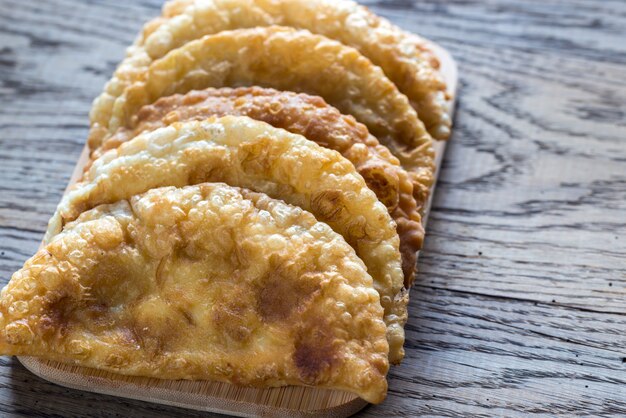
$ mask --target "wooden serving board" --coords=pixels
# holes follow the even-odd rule
[[[226,383],[207,381],[178,381],[120,375],[104,371],[43,360],[33,357],[22,356],[18,359],[30,371],[41,378],[60,385],[76,389],[180,407],[245,417],[276,417],[280,416],[299,417],[347,417],[357,412],[366,406],[367,402],[350,393],[317,388],[292,386],[264,389],[241,387]],[[458,76],[456,64],[448,52],[434,43],[433,47],[441,63],[441,71],[447,83],[451,99],[451,111],[453,111],[456,96]],[[78,181],[88,158],[88,148],[85,146],[70,180],[69,186]],[[445,141],[435,141],[437,174],[443,158],[446,145]],[[429,201],[425,211],[424,223],[426,222],[432,201]]]

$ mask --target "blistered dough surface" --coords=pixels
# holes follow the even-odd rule
[[[265,27],[221,32],[187,43],[156,61],[138,75],[140,80],[125,89],[115,102],[107,128],[109,135],[120,127],[132,127],[141,107],[171,94],[210,87],[231,87],[255,85],[318,95],[345,114],[353,115],[358,121],[366,125],[371,133],[396,156],[416,181],[422,185],[425,199],[433,182],[434,156],[431,138],[405,96],[399,92],[394,84],[386,78],[383,72],[355,49],[310,32],[281,27]],[[91,146],[99,146],[99,141]]]
[[[213,116],[238,115],[252,118],[303,136],[325,147],[338,151],[353,163],[369,187],[386,206],[397,224],[405,279],[405,287],[409,288],[413,281],[416,264],[416,253],[421,247],[424,235],[419,211],[424,207],[422,185],[412,180],[411,176],[399,164],[398,160],[368,132],[366,127],[350,116],[344,116],[319,97],[256,87],[232,89],[228,88],[193,91],[183,95],[175,95],[162,98],[153,104],[145,106],[138,112],[134,129],[122,128],[104,142],[101,148],[94,151],[91,158],[95,159],[108,150],[115,148],[142,132],[154,130],[180,121],[203,120]]]
[[[213,121],[177,123],[139,136],[106,153],[93,163],[83,182],[77,184],[63,198],[50,222],[46,236],[46,242],[60,232],[64,224],[75,219],[81,213],[98,205],[126,199],[155,187],[170,186],[180,187],[205,182],[223,182],[233,186],[248,188],[303,208],[342,235],[364,262],[373,278],[384,308],[390,344],[390,359],[396,363],[403,357],[404,327],[407,318],[406,307],[408,296],[404,290],[399,242],[394,223],[385,207],[367,186],[352,164],[337,152],[319,146],[303,137],[246,117],[227,116]]]
[[[351,391],[371,402],[380,402],[386,396],[387,346],[382,307],[363,264],[341,236],[303,210],[260,194],[220,184],[208,183],[187,187],[154,189],[146,193],[83,213],[15,273],[0,297],[0,355],[31,355],[125,374],[171,379],[208,379],[255,386],[309,385]]]
[[[146,24],[135,45],[129,48],[126,59],[121,63],[102,94],[95,100],[91,116],[93,126],[91,142],[98,142],[100,137],[106,133],[102,128],[107,126],[114,101],[128,85],[137,80],[143,69],[153,61],[188,42],[220,31],[263,26],[279,25],[309,30],[355,48],[375,64],[381,67],[385,73],[411,101],[432,135],[438,139],[445,139],[449,136],[451,123],[446,96],[446,87],[437,69],[438,63],[427,42],[418,36],[404,31],[387,20],[372,13],[366,8],[348,0],[177,0],[164,5],[164,15]]]

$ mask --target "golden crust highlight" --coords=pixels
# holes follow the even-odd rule
[[[254,386],[312,385],[353,392],[374,404],[385,399],[388,347],[379,298],[365,267],[341,236],[303,210],[258,194],[220,184],[203,184],[178,189],[170,186],[83,213],[25,264],[2,291],[0,301],[0,354],[34,355],[68,363],[130,375],[172,379],[207,379]]]

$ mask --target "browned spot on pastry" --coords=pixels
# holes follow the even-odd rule
[[[164,279],[165,270],[168,258],[169,257],[162,257],[157,267],[155,277],[157,286],[162,286]]]
[[[137,326],[137,324],[134,324],[131,329],[132,329],[132,334],[136,337],[137,341],[142,349],[146,351],[147,354],[153,358],[159,355],[163,352],[163,348],[164,344],[163,339],[163,333],[157,331],[156,333],[152,331],[147,327]],[[172,334],[176,330],[172,327]]]
[[[235,236],[233,239],[233,250],[230,258],[234,266],[241,269],[247,269],[250,265],[250,259],[251,255],[248,253],[253,253],[255,249],[250,249],[245,240],[244,241],[238,240]]]
[[[53,295],[49,295],[47,305],[44,313],[39,321],[39,328],[43,335],[48,334],[57,333],[61,336],[65,335],[69,325],[72,310],[75,305],[75,302],[71,300],[71,298],[63,294],[55,294]]]
[[[258,292],[256,308],[263,320],[269,322],[284,321],[290,317],[294,311],[302,310],[304,304],[312,298],[315,293],[319,288],[319,278],[315,278],[315,273],[307,273],[299,277],[295,276],[285,269],[278,268],[267,275],[261,282]]]
[[[275,101],[277,102],[270,103],[267,107],[269,111],[272,115],[277,115],[281,111],[283,107],[281,103],[279,101]]]
[[[332,343],[333,339],[327,328],[323,318],[318,318],[315,321],[309,320],[307,328],[302,328],[301,333],[295,344],[295,350],[293,356],[293,361],[297,368],[301,378],[306,384],[313,385],[323,382],[329,378],[330,371],[337,359]]]
[[[329,189],[314,196],[311,201],[311,211],[317,215],[320,221],[336,221],[340,220],[345,212],[345,206],[343,202],[343,192],[340,190]]]
[[[201,157],[204,161],[204,164],[191,164],[195,169],[189,173],[187,184],[198,184],[206,182],[218,182],[223,181],[223,167],[229,163],[229,162],[224,152],[214,152],[207,161],[206,157],[202,151],[196,148],[188,148],[184,150],[185,158],[191,161]]]
[[[108,306],[102,303],[94,303],[87,306],[86,311],[84,316],[86,321],[89,321],[91,325],[104,329],[114,326],[114,319]]]
[[[119,331],[117,340],[120,344],[127,345],[137,345],[139,339],[134,329],[126,327],[121,327]]]
[[[153,358],[171,350],[173,346],[175,347],[184,330],[188,327],[184,318],[177,309],[175,305],[164,297],[154,297],[145,298],[135,305],[128,326],[133,332],[139,345]]]
[[[250,337],[252,330],[249,325],[251,323],[252,309],[253,304],[249,299],[250,295],[242,290],[232,288],[228,290],[236,293],[238,297],[233,299],[227,303],[218,303],[213,306],[212,311],[213,321],[217,330],[221,333],[229,338],[232,343],[241,344],[247,341]]]
[[[205,96],[201,91],[193,90],[192,91],[188,93],[185,97],[182,102],[183,106],[191,106],[198,103],[202,102],[205,98]]]
[[[189,325],[194,326],[196,325],[195,321],[191,313],[187,310],[181,307],[178,307],[178,310]]]
[[[366,220],[362,217],[358,216],[349,221],[348,228],[348,232],[345,238],[350,245],[354,247],[358,244],[358,241],[368,236],[367,231],[367,227]]]
[[[398,206],[399,200],[399,188],[397,174],[395,177],[393,172],[385,170],[385,167],[381,165],[366,165],[361,167],[360,168],[359,173],[363,176],[366,183],[370,189],[374,191],[378,198],[388,209],[390,213]]]
[[[242,166],[247,173],[257,173],[261,174],[270,172],[271,166],[271,156],[270,151],[272,146],[272,142],[270,138],[260,138],[259,140],[252,142],[245,142],[239,145],[238,150],[238,156]]]
[[[400,242],[400,250],[402,254],[402,265],[404,276],[404,285],[406,289],[410,288],[414,282],[417,259],[417,251],[421,248],[423,241],[423,228],[421,224],[404,218],[399,218],[397,221],[397,231],[403,238]]]
[[[117,258],[121,253],[109,255],[95,265],[89,273],[90,282],[98,285],[92,285],[88,296],[93,302],[110,306],[118,305],[133,296],[127,292],[138,292],[141,290],[128,286],[136,273],[127,264],[123,258]]]
[[[25,319],[20,320],[9,323],[0,335],[0,344],[4,345],[5,343],[13,345],[29,345],[33,343],[35,336],[32,330]]]
[[[177,111],[172,111],[165,115],[164,119],[164,123],[171,124],[172,124],[179,121],[180,119],[180,113]]]
[[[105,365],[112,368],[120,368],[124,366],[128,362],[122,355],[114,353],[108,355],[105,360]]]
[[[78,201],[76,205],[72,207],[70,212],[64,214],[62,219],[61,222],[62,226],[64,226],[69,222],[68,219],[75,219],[80,214],[84,212],[90,208],[87,202],[82,201]]]

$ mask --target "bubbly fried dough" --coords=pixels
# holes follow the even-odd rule
[[[416,202],[413,192],[415,186],[418,198],[422,196],[420,183],[413,184],[409,175],[399,164],[397,159],[368,132],[365,126],[355,121],[353,117],[343,115],[318,97],[255,87],[232,89],[227,88],[192,91],[184,95],[175,95],[159,99],[155,104],[144,106],[138,113],[137,123],[134,129],[121,129],[103,143],[102,147],[94,151],[91,159],[95,159],[107,151],[117,147],[142,132],[154,130],[176,122],[192,120],[203,120],[213,116],[239,115],[252,118],[303,136],[325,147],[338,151],[353,163],[369,187],[385,205],[397,224],[406,289],[410,287],[413,281],[416,265],[416,253],[421,247],[424,235],[419,210],[426,202]]]
[[[145,56],[147,61],[161,58],[170,51],[205,35],[217,33],[224,30],[276,25],[288,26],[307,30],[330,38],[357,49],[375,64],[381,67],[385,73],[411,101],[431,134],[440,140],[449,137],[451,123],[446,100],[446,86],[436,67],[438,63],[424,39],[406,32],[354,2],[347,0],[179,0],[168,3],[164,9],[164,15],[147,24],[138,42],[114,76],[110,84],[96,101],[92,115],[95,132],[100,132],[99,127],[107,122],[111,98],[119,96],[117,83],[128,84],[136,80],[139,68],[129,64],[133,62],[143,65]]]
[[[162,18],[170,18],[183,13],[187,7],[193,4],[197,0],[176,0],[170,1],[165,2],[162,8]]]
[[[353,392],[374,404],[385,399],[388,348],[379,297],[364,266],[344,239],[305,211],[262,195],[220,184],[203,184],[182,188],[155,189],[126,201],[100,206],[83,214],[15,273],[0,298],[0,354],[41,356],[49,359],[126,374],[169,379],[208,379],[255,386],[313,385]]]
[[[389,32],[401,39],[408,37],[412,38],[413,44],[410,48],[414,48],[416,56],[411,57],[406,50],[397,51],[397,54],[404,55],[406,59],[420,62],[425,60],[435,69],[440,68],[440,63],[433,49],[431,42],[414,33],[404,31],[384,18],[375,14],[365,7],[352,0],[339,0],[332,2],[325,0],[311,0],[304,4],[296,0],[289,4],[284,4],[285,0],[257,0],[247,4],[244,0],[182,0],[169,0],[164,3],[161,16],[157,17],[145,24],[138,39],[138,44],[143,44],[151,34],[171,19],[183,14],[202,17],[196,13],[206,13],[219,8],[222,13],[237,14],[244,10],[260,8],[268,13],[275,14],[274,18],[281,21],[286,18],[302,21],[302,16],[292,17],[291,13],[296,13],[293,9],[287,11],[287,16],[276,16],[278,8],[283,8],[295,5],[307,8],[303,15],[314,16],[315,24],[320,24],[320,20],[335,18],[338,22],[342,16],[346,15],[342,28],[334,27],[335,31],[349,28],[355,31],[362,30],[364,25],[369,25],[368,30],[380,32],[382,38],[376,40],[382,42],[388,42]],[[292,22],[292,24],[278,23],[273,24],[294,27],[304,29],[330,37],[322,33]],[[351,43],[336,39],[345,44],[351,45]],[[404,46],[408,41],[398,42]],[[397,48],[397,45],[389,45],[390,48]],[[267,26],[259,23],[255,26]],[[359,23],[362,27],[353,27]],[[305,21],[304,25],[312,24]],[[342,34],[347,37],[352,34]],[[354,40],[358,43],[363,40]]]
[[[141,76],[141,80],[128,87],[116,101],[108,127],[111,134],[120,127],[133,127],[136,122],[136,114],[142,106],[152,103],[161,97],[211,87],[257,85],[318,95],[345,114],[351,114],[397,156],[402,164],[423,187],[425,195],[432,184],[434,167],[432,141],[408,101],[384,75],[380,70],[354,49],[310,32],[278,27],[269,27],[222,32],[188,43],[154,62]]]
[[[122,200],[156,187],[169,186],[182,186],[210,181],[248,188],[301,207],[328,224],[352,245],[372,276],[384,307],[390,345],[390,360],[396,362],[403,357],[404,324],[407,318],[406,307],[408,296],[404,289],[398,238],[394,223],[385,207],[368,188],[352,164],[335,151],[323,148],[303,137],[246,117],[227,116],[213,121],[177,123],[139,136],[106,153],[92,165],[83,182],[79,183],[65,195],[49,225],[46,240],[50,239],[61,230],[63,224],[74,219],[82,212],[97,205]]]

